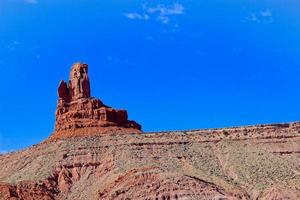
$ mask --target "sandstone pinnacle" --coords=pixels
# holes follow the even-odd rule
[[[60,83],[58,89],[58,102],[56,114],[55,132],[52,134],[51,139],[66,138],[76,136],[85,136],[109,133],[118,133],[122,134],[127,133],[141,133],[141,126],[134,121],[128,120],[128,115],[126,110],[120,110],[112,108],[104,104],[101,100],[91,97],[91,93],[90,82],[88,74],[88,65],[81,63],[74,63],[71,69],[68,85],[63,79]]]

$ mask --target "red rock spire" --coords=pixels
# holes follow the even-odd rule
[[[86,64],[79,63],[75,63],[72,67],[70,74],[69,83],[70,96],[72,100],[76,100],[82,98],[87,98],[91,97],[90,87],[90,83],[88,75],[88,65]]]
[[[75,136],[83,136],[94,135],[104,133],[141,133],[141,126],[135,122],[128,120],[127,111],[114,109],[105,105],[98,99],[91,97],[90,81],[88,75],[88,64],[76,63],[71,68],[69,84],[61,80],[58,90],[59,99],[56,114],[56,118],[55,131],[51,137],[52,138],[61,138]]]
[[[58,90],[59,102],[63,103],[64,102],[70,102],[71,100],[69,89],[66,82],[62,80],[60,83]]]
[[[65,81],[61,81],[58,90],[58,95],[60,99],[59,100],[63,102],[68,102],[77,100],[83,98],[87,98],[91,97],[90,83],[88,75],[88,65],[86,64],[79,63],[75,63],[72,67],[70,74],[69,82],[69,86]]]

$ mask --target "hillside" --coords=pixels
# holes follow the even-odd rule
[[[289,124],[265,125],[258,126],[220,129],[138,134],[102,134],[98,136],[86,137],[77,137],[52,141],[46,141],[33,147],[20,151],[0,156],[0,199],[141,199],[162,199],[275,199],[300,199],[300,123],[293,123]]]

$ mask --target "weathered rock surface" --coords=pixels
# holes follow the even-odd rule
[[[43,143],[21,151],[0,155],[0,199],[28,200],[51,199],[56,200],[71,199],[86,200],[93,199],[110,200],[127,199],[137,200],[144,199],[152,200],[181,199],[222,199],[269,200],[300,199],[300,123],[268,125],[234,128],[139,134],[101,134],[91,137],[75,137]]]
[[[52,139],[56,139],[77,136],[83,136],[107,133],[141,133],[141,126],[133,121],[129,121],[128,118],[127,111],[114,109],[105,105],[98,99],[91,97],[90,81],[88,75],[88,64],[76,63],[72,67],[68,85],[65,81],[61,81],[58,90],[59,99],[56,114],[56,120],[55,131],[51,138]]]

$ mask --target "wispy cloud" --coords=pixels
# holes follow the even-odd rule
[[[11,41],[7,46],[8,50],[12,52],[13,51],[14,51],[21,45],[19,41],[15,40]]]
[[[137,12],[127,13],[125,15],[128,19],[135,20],[145,20],[154,19],[162,23],[163,24],[169,24],[173,19],[174,21],[176,16],[184,14],[184,9],[185,9],[183,5],[178,3],[173,3],[175,4],[169,5],[159,4],[155,6],[149,6],[146,4],[143,5],[143,8],[141,12]],[[179,24],[175,23],[177,27],[178,25]]]
[[[149,18],[150,17],[146,14],[143,15],[138,13],[126,13],[125,16],[130,19],[135,20],[148,20]]]
[[[158,16],[155,18],[165,24],[169,23],[172,16],[181,15],[184,13],[184,7],[182,4],[176,3],[174,5],[168,6],[160,4],[155,7],[151,7],[147,9],[147,12],[150,13],[155,14]]]
[[[258,12],[251,13],[247,16],[245,21],[251,22],[262,23],[272,23],[273,21],[273,14],[271,10],[269,9],[268,9]]]
[[[39,2],[36,0],[24,0],[25,3],[32,4],[37,4]]]

